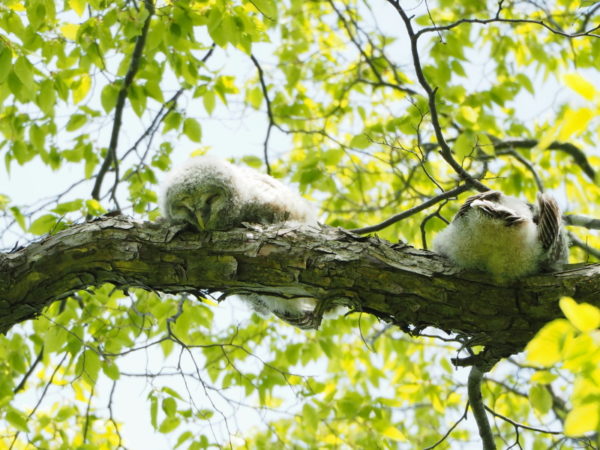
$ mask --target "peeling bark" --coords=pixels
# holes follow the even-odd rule
[[[461,334],[470,344],[484,345],[496,358],[520,351],[542,325],[561,316],[557,299],[565,295],[600,306],[600,264],[572,265],[562,272],[532,276],[510,286],[498,286],[486,274],[460,271],[442,256],[402,244],[393,244],[375,237],[360,237],[343,230],[326,227],[320,229],[294,228],[286,225],[200,233],[182,232],[164,223],[138,223],[124,217],[106,218],[75,226],[10,253],[0,255],[0,331],[5,332],[14,325],[38,314],[46,305],[86,288],[111,283],[121,288],[137,287],[175,294],[219,291],[228,294],[243,292],[267,293],[285,297],[310,296],[343,304],[414,331],[427,326]]]

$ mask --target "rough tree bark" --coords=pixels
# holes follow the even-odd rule
[[[355,310],[371,314],[415,332],[427,326],[461,334],[467,344],[485,345],[488,357],[496,358],[519,352],[542,325],[561,315],[556,300],[565,294],[600,307],[600,264],[574,265],[559,273],[536,275],[509,286],[497,286],[485,274],[459,271],[441,256],[400,243],[394,244],[375,237],[363,237],[335,228],[305,229],[275,226],[200,233],[180,232],[162,223],[138,223],[124,217],[106,218],[75,226],[7,254],[0,254],[0,331],[5,332],[15,324],[35,316],[48,304],[87,287],[110,283],[122,288],[135,286],[167,293],[246,292],[278,294],[292,300],[296,296],[311,296],[348,305]]]

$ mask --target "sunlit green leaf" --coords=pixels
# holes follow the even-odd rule
[[[42,235],[51,232],[57,223],[58,219],[57,215],[51,214],[45,214],[34,221],[30,226],[28,231],[33,234],[38,235]]]

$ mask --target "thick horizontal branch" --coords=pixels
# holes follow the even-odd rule
[[[0,331],[6,331],[15,324],[37,315],[48,304],[86,288],[111,283],[121,288],[135,287],[175,294],[217,291],[227,293],[252,292],[283,296],[291,301],[297,296],[308,296],[335,301],[401,326],[420,328],[428,326],[462,334],[473,342],[486,345],[495,355],[503,356],[518,351],[544,323],[561,316],[556,300],[563,294],[600,306],[600,264],[573,266],[560,273],[532,276],[512,286],[497,286],[486,274],[461,272],[441,256],[403,244],[393,244],[375,237],[361,237],[343,230],[326,227],[303,229],[275,225],[265,229],[237,229],[225,232],[179,233],[164,223],[138,223],[124,217],[106,218],[75,226],[11,253],[0,255]]]

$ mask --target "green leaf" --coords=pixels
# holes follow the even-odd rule
[[[28,230],[27,229],[25,221],[25,218],[18,207],[15,206],[8,209],[12,212],[13,216],[22,230],[24,231]]]
[[[37,124],[33,124],[29,130],[30,137],[30,141],[32,145],[36,150],[36,151],[40,152],[44,150],[45,140],[45,134],[41,127],[40,128]]]
[[[36,85],[33,79],[33,67],[29,61],[25,57],[21,56],[16,61],[14,67],[14,71],[17,76],[23,85],[28,89],[35,89]]]
[[[262,89],[258,87],[254,87],[256,88],[251,89],[246,92],[246,100],[254,109],[258,110],[264,98]]]
[[[83,126],[87,121],[87,116],[83,114],[76,114],[72,115],[67,123],[66,128],[67,131],[75,131]]]
[[[91,77],[87,74],[83,74],[80,78],[72,87],[73,102],[76,104],[82,101],[87,95],[92,85],[92,81]]]
[[[368,148],[371,144],[371,140],[367,134],[363,133],[356,135],[351,139],[349,146],[352,147],[360,149],[364,149]]]
[[[40,91],[37,97],[36,102],[37,104],[44,113],[48,115],[52,115],[54,111],[54,107],[56,102],[56,94],[52,80],[43,80],[40,85]]]
[[[594,85],[585,79],[584,77],[577,73],[563,75],[563,79],[566,85],[579,94],[587,100],[591,100],[600,93],[594,86]]]
[[[565,421],[564,431],[567,436],[574,437],[581,436],[589,432],[597,431],[600,426],[600,405],[596,400],[594,402],[575,406],[568,414]]]
[[[162,408],[165,413],[168,417],[174,416],[176,414],[177,410],[177,405],[175,399],[172,397],[166,397],[162,402]]]
[[[554,381],[555,381],[558,376],[548,371],[536,371],[531,377],[531,381],[536,383],[543,384],[549,384]]]
[[[158,401],[154,394],[152,392],[150,395],[150,412],[151,424],[154,429],[157,429],[157,421],[158,405]]]
[[[109,378],[113,380],[118,380],[120,377],[120,372],[118,366],[112,361],[107,360],[102,362],[102,369],[105,375]]]
[[[72,9],[76,12],[79,17],[83,17],[82,16],[85,10],[85,8],[87,1],[85,0],[68,0],[68,3],[71,8]]]
[[[532,406],[541,414],[545,414],[549,412],[552,406],[553,401],[551,395],[548,390],[544,385],[536,384],[532,386],[529,392],[529,399]]]
[[[180,423],[180,419],[176,417],[168,417],[163,420],[158,430],[161,433],[167,434],[174,430],[178,427]]]
[[[207,112],[208,112],[210,116],[214,110],[216,103],[216,97],[213,90],[207,90],[203,96],[203,103],[205,108]]]
[[[79,199],[73,201],[61,203],[55,207],[52,211],[59,215],[63,215],[72,212],[81,210],[83,206],[83,200]]]
[[[90,381],[92,384],[96,382],[101,365],[99,356],[96,352],[90,349],[86,349],[79,357],[76,364],[76,373]]]
[[[0,40],[0,83],[5,82],[12,66],[12,53],[10,49],[4,44],[2,40]]]
[[[177,440],[176,444],[174,448],[178,448],[179,447],[186,441],[190,439],[194,436],[192,432],[191,431],[187,431],[183,433],[182,433]]]
[[[455,154],[458,160],[461,161],[466,157],[474,153],[475,152],[476,144],[475,136],[471,132],[466,132],[460,134],[454,143],[453,148]]]
[[[275,20],[277,17],[277,6],[275,0],[252,0],[251,3],[258,11],[260,13],[270,20]]]
[[[201,127],[198,121],[192,118],[185,118],[183,126],[183,132],[188,138],[194,142],[200,142],[202,137]]]
[[[17,430],[25,432],[29,432],[27,421],[27,416],[19,411],[12,409],[7,412],[5,417],[8,423],[14,427]]]
[[[560,361],[562,356],[561,353],[564,343],[568,336],[573,336],[575,329],[567,320],[559,319],[544,326],[532,340],[527,344],[526,349],[527,358],[529,362],[543,366],[550,366]]]
[[[38,235],[43,235],[49,233],[54,228],[57,223],[59,218],[53,214],[47,214],[40,217],[33,222],[30,226],[28,231],[33,234]]]
[[[115,84],[108,84],[102,89],[101,96],[101,102],[102,106],[106,113],[109,113],[116,105],[119,92],[119,87]]]
[[[143,86],[136,85],[132,85],[128,91],[128,97],[131,103],[131,105],[135,113],[140,118],[144,113],[146,109],[147,100],[147,96]]]
[[[593,306],[587,303],[578,303],[570,297],[563,297],[560,301],[559,305],[564,314],[571,323],[582,332],[592,331],[600,327],[600,309]]]

